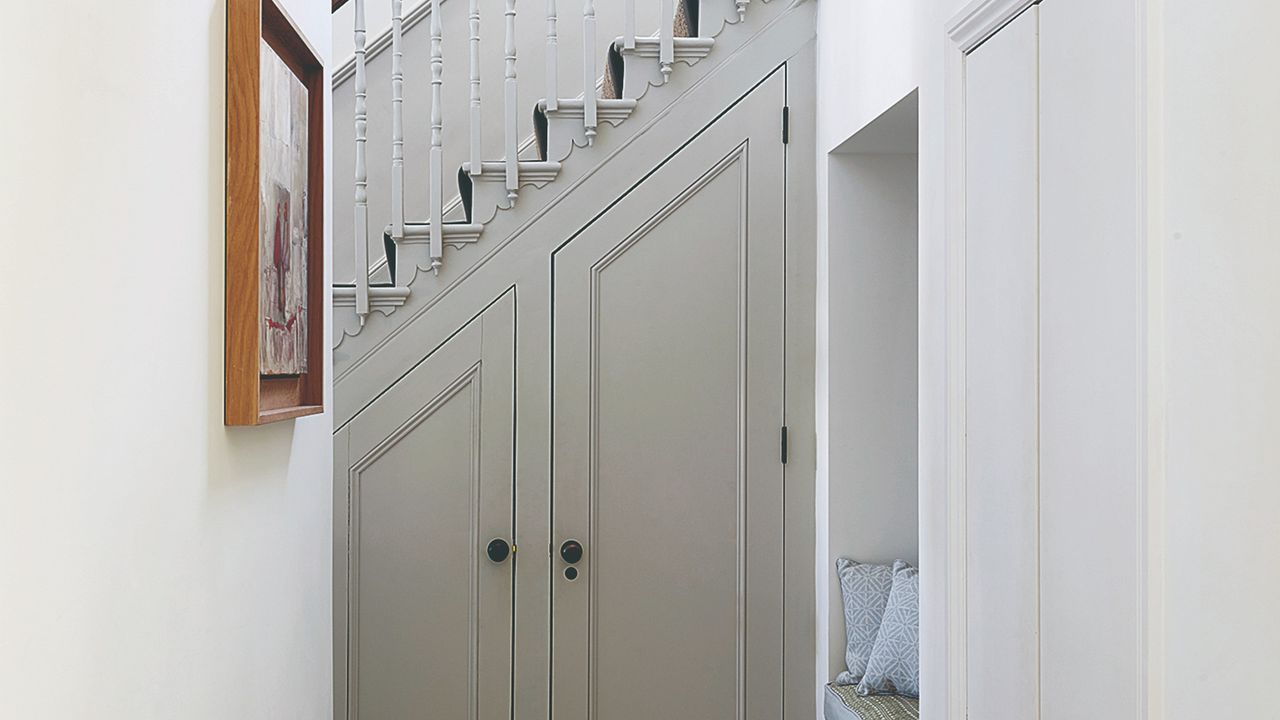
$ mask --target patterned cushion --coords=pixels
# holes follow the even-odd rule
[[[893,585],[865,674],[857,688],[859,695],[891,693],[913,697],[919,697],[919,579],[918,570],[901,561],[896,561],[893,568]]]
[[[893,572],[890,566],[860,564],[845,558],[839,558],[836,564],[842,594],[846,633],[846,672],[841,672],[835,681],[839,684],[856,685],[865,673],[893,584]]]
[[[829,685],[827,689],[827,697],[824,708],[826,720],[920,720],[919,700],[895,695],[888,695],[865,697],[859,696],[853,686]]]

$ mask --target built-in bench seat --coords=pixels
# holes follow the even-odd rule
[[[841,685],[829,684],[825,690],[824,713],[826,720],[919,720],[919,703],[917,699],[894,695],[881,695],[865,697],[858,695],[853,685]]]

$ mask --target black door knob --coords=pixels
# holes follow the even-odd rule
[[[571,539],[564,542],[560,549],[560,555],[565,562],[571,565],[578,563],[583,558],[584,550],[580,542]]]
[[[499,538],[490,541],[487,547],[487,554],[490,560],[498,565],[502,563],[510,556],[510,547],[507,541]]]

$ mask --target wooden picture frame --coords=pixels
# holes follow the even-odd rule
[[[276,0],[227,0],[225,348],[224,423],[231,426],[255,426],[324,412],[324,372],[327,354],[324,344],[324,67],[318,55]],[[274,227],[276,245],[270,270],[285,279],[280,279],[278,295],[298,305],[287,326],[288,340],[288,372],[270,372],[273,360],[264,359],[264,321],[263,202],[263,81],[281,77],[277,56],[302,88],[284,76],[285,94],[292,102],[305,89],[306,118],[295,130],[291,114],[287,122],[291,151],[302,157],[296,167],[305,167],[305,189],[300,199],[280,185]],[[305,259],[305,272],[296,272],[281,257]],[[297,228],[298,218],[306,219],[301,232]]]

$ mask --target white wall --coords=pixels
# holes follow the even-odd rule
[[[1166,0],[1153,26],[1164,45],[1152,86],[1164,96],[1163,122],[1156,123],[1157,181],[1164,185],[1164,202],[1153,209],[1154,235],[1164,244],[1163,317],[1155,319],[1164,336],[1164,481],[1162,523],[1153,529],[1158,542],[1163,539],[1163,616],[1153,638],[1164,645],[1163,692],[1154,698],[1169,720],[1209,716],[1258,717],[1275,716],[1274,678],[1280,673],[1280,554],[1280,364],[1280,163],[1280,87],[1273,78],[1280,59],[1274,28],[1280,23],[1280,5],[1257,0],[1208,6],[1188,0]]]
[[[12,71],[0,109],[0,133],[5,145],[0,170],[0,463],[0,715],[18,718],[325,718],[331,715],[331,420],[325,415],[258,429],[225,429],[222,424],[224,77],[225,0],[73,2],[7,4],[6,39],[0,57]],[[329,47],[328,3],[288,0],[284,4],[324,57]]]
[[[943,111],[946,81],[943,57],[945,23],[968,2],[964,0],[918,0],[908,3],[888,3],[877,0],[819,1],[818,6],[819,67],[818,78],[818,206],[819,229],[817,414],[818,440],[817,520],[819,533],[825,533],[828,512],[826,490],[830,444],[827,395],[831,369],[826,365],[829,279],[824,269],[829,261],[827,154],[912,90],[920,89],[919,166],[919,385],[920,565],[922,572],[922,708],[929,719],[944,717],[945,705],[945,539],[946,525],[945,484],[945,259],[943,241],[947,218],[943,207],[945,170]],[[815,659],[815,682],[826,675],[828,656],[820,651]],[[819,592],[818,618],[826,618],[828,595]],[[825,643],[827,628],[819,627],[819,646]],[[825,578],[825,561],[814,571]]]

